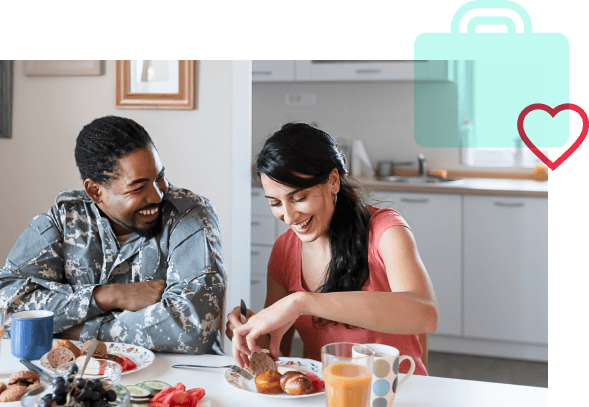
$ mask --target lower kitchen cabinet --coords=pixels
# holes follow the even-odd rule
[[[461,277],[461,218],[462,208],[460,195],[373,192],[370,196],[374,205],[380,208],[388,207],[397,210],[407,222],[413,232],[416,242],[418,251],[432,282],[438,303],[438,321],[437,334],[456,335],[461,335],[462,304]]]
[[[546,345],[548,337],[548,272],[547,259],[548,239],[547,198],[536,198],[485,196],[464,196],[464,337]]]

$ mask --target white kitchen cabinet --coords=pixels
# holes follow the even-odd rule
[[[252,82],[289,82],[294,80],[295,76],[294,70],[295,68],[295,64],[293,60],[252,60]]]
[[[438,324],[436,333],[446,335],[462,335],[462,329],[461,322],[462,318],[461,263],[461,224],[462,208],[460,195],[427,194],[419,193],[397,193],[373,192],[371,194],[373,205],[382,208],[388,207],[397,210],[410,226],[415,238],[419,254],[432,282],[438,304]]]
[[[346,61],[324,60],[298,60],[296,61],[295,75],[296,81],[423,81],[453,81],[453,65],[445,61],[424,61],[402,60],[376,61]]]
[[[466,337],[547,345],[548,333],[548,278],[547,255],[548,244],[547,215],[547,198],[483,196],[464,196],[464,333]]]

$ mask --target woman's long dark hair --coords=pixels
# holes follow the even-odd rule
[[[334,141],[327,133],[305,123],[288,123],[267,139],[256,161],[256,176],[264,174],[275,181],[299,189],[305,189],[326,182],[333,169],[337,168],[340,178],[340,186],[334,211],[327,233],[330,240],[331,258],[325,280],[319,292],[323,293],[349,291],[360,291],[368,279],[368,227],[370,216],[362,200],[360,189],[352,184],[348,176],[345,158]],[[294,173],[312,176],[309,178],[301,178]]]

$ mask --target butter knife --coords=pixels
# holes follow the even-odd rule
[[[51,383],[53,378],[55,377],[55,376],[47,372],[35,365],[31,362],[27,360],[23,359],[19,359],[20,363],[24,365],[26,367],[31,371],[36,373],[40,376],[41,380],[47,383]]]
[[[241,300],[240,313],[241,313],[240,318],[240,322],[243,324],[245,324],[247,320],[247,308],[245,303],[243,299]]]
[[[91,343],[88,349],[88,352],[83,365],[82,370],[81,368],[80,379],[81,379],[83,375],[88,363],[90,359],[93,355],[96,349],[97,345],[97,340],[98,339],[94,338]]]

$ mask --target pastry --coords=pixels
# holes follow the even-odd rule
[[[7,386],[4,382],[0,382],[0,395],[5,389],[6,391]]]
[[[250,368],[256,376],[260,374],[269,370],[277,371],[277,368],[275,362],[272,358],[269,353],[265,352],[253,352],[250,358]]]
[[[73,352],[64,346],[60,346],[50,350],[47,355],[47,359],[52,368],[56,368],[61,365],[68,362],[75,360],[76,358]]]
[[[255,383],[258,393],[267,394],[278,394],[282,393],[282,389],[280,385],[280,379],[282,375],[276,370],[268,370],[263,372],[255,377]]]
[[[294,377],[299,376],[304,376],[304,374],[298,371],[290,370],[289,370],[282,375],[280,382],[282,390],[285,390],[285,385],[287,380]]]
[[[21,385],[13,385],[4,390],[0,395],[0,402],[12,402],[19,401],[25,393],[29,390],[28,387]]]
[[[106,354],[108,353],[107,348],[105,343],[101,341],[97,341],[97,346],[95,352],[95,353]],[[87,352],[92,340],[87,340],[83,345],[81,349],[81,354],[85,355]]]
[[[303,374],[299,372],[293,372],[296,374],[289,375],[285,381],[283,388],[287,393],[293,395],[297,395],[308,394],[313,392],[313,386],[312,382],[308,377]]]
[[[62,346],[67,348],[68,349],[73,353],[75,358],[77,358],[81,353],[80,349],[74,344],[70,341],[66,339],[57,342],[51,347],[53,348],[62,347]]]
[[[30,371],[26,370],[22,370],[14,373],[10,376],[8,382],[8,386],[11,387],[17,385],[28,387],[36,383],[37,385],[40,381],[40,377],[37,373]]]

